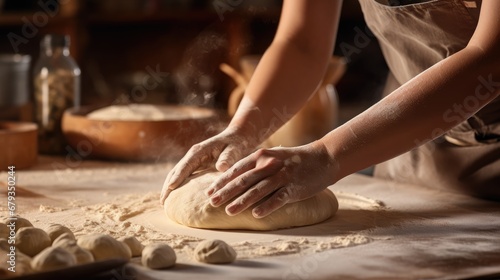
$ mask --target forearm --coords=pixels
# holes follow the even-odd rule
[[[292,44],[281,42],[276,42],[271,45],[262,58],[245,92],[245,96],[229,126],[231,128],[237,127],[245,131],[248,136],[259,136],[259,142],[264,140],[294,115],[304,105],[320,83],[329,60],[329,55],[320,55],[304,52]]]
[[[469,47],[437,64],[413,79],[361,114],[324,137],[320,141],[336,165],[337,180],[354,172],[394,157],[437,137],[471,116],[489,102],[499,95],[500,83],[500,75],[498,67],[498,54],[486,54],[476,47]],[[493,81],[489,88],[481,85],[480,79]]]
[[[322,79],[333,50],[340,15],[341,5],[341,0],[284,0],[283,6],[279,25],[274,40],[262,58],[246,90],[244,98],[230,124],[228,128],[241,130],[240,134],[249,137],[256,137],[259,143],[264,140],[291,118],[306,102],[308,98],[312,95]]]

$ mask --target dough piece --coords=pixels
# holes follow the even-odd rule
[[[76,240],[63,239],[63,240],[59,242],[59,244],[55,246],[53,244],[53,247],[60,247],[66,249],[66,250],[74,255],[76,259],[77,264],[81,264],[90,263],[94,261],[94,258],[92,254],[89,250],[83,248],[77,245]]]
[[[58,246],[71,241],[75,243],[77,242],[73,233],[70,234],[70,233],[65,232],[53,240],[52,245],[53,246]]]
[[[9,247],[9,251],[4,253],[4,252],[0,253],[0,276],[6,276],[11,277],[15,276],[19,276],[31,273],[32,271],[30,261],[31,263],[31,258],[17,250],[16,249],[15,268],[15,272],[9,271],[8,269],[11,265],[9,262],[11,261],[10,256],[6,254],[11,251]],[[4,279],[2,278],[0,277],[0,279]]]
[[[65,233],[66,233],[70,236],[67,237],[72,237],[72,238],[74,241],[75,237],[71,230],[68,228],[62,225],[58,224],[51,224],[46,230],[46,231],[50,238],[52,243],[53,243],[56,238]]]
[[[16,234],[16,242],[15,240],[16,248],[25,254],[31,257],[33,257],[39,253],[43,250],[51,245],[51,240],[47,233],[41,229],[32,227],[23,227],[25,228],[20,228]]]
[[[9,235],[9,231],[10,231],[8,227],[7,227],[5,223],[0,223],[0,238],[3,238],[8,239]]]
[[[130,251],[131,249],[132,257],[142,256],[141,255],[142,251],[144,247],[136,237],[132,236],[128,236],[126,237],[122,237],[117,240],[124,243],[129,247]]]
[[[225,242],[221,240],[204,240],[198,244],[194,251],[194,256],[197,261],[206,263],[217,264],[229,263],[233,262],[236,258],[237,254],[233,248]]]
[[[309,225],[319,223],[329,218],[335,214],[338,208],[338,203],[336,197],[330,190],[326,189],[318,194],[308,199],[294,203],[288,204],[275,212],[263,218],[259,219],[254,218],[250,208],[235,216],[230,216],[225,213],[225,207],[227,204],[215,208],[211,206],[204,192],[208,187],[221,173],[212,171],[205,171],[193,176],[182,186],[172,191],[165,201],[164,209],[168,217],[172,220],[183,225],[196,228],[217,229],[238,229],[261,230],[272,230]]]
[[[31,262],[31,266],[34,270],[39,272],[52,270],[59,269],[75,265],[76,263],[76,259],[74,255],[63,248],[59,247],[50,247],[45,249],[33,258]]]
[[[154,269],[161,269],[170,267],[175,265],[176,259],[176,255],[174,250],[169,246],[165,244],[150,244],[143,248],[141,261],[143,265],[149,268]]]
[[[131,257],[131,252],[127,245],[119,241],[108,235],[102,234],[91,234],[79,238],[77,241],[78,246],[79,246],[90,251],[96,261],[112,259],[120,258],[122,259],[129,260]]]
[[[16,218],[15,220],[11,220],[8,218],[5,219],[4,222],[7,226],[11,223],[15,223],[15,230],[17,234],[17,230],[18,232],[20,228],[29,227],[33,227],[33,224],[28,220],[24,218],[20,217],[14,217]]]

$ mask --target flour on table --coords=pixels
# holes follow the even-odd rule
[[[168,244],[172,247],[182,260],[190,259],[197,245],[205,239],[184,234],[171,233],[165,230],[160,230],[147,219],[133,219],[137,217],[149,213],[163,215],[158,204],[159,193],[152,192],[137,194],[128,194],[115,197],[112,201],[83,206],[84,201],[67,201],[68,205],[61,208],[68,209],[63,212],[50,214],[56,219],[50,222],[60,223],[71,229],[77,238],[81,236],[93,233],[108,234],[116,238],[128,236],[135,236],[142,244],[146,245],[159,242]],[[372,242],[374,240],[366,236],[362,232],[343,232],[335,236],[313,237],[302,236],[298,233],[296,237],[290,235],[266,240],[249,240],[238,242],[228,242],[236,251],[239,259],[250,259],[289,255],[306,255],[329,250],[347,247],[358,246]],[[336,192],[341,208],[354,209],[384,209],[380,202],[356,194]],[[79,219],[57,220],[58,213],[61,217],[78,216]],[[32,222],[39,219],[31,218]],[[45,214],[38,212],[40,216]],[[44,206],[50,208],[49,204]],[[161,221],[165,219],[157,219]]]

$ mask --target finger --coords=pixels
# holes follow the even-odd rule
[[[245,193],[235,200],[226,206],[226,213],[231,216],[236,215],[244,211],[250,207],[278,189],[283,185],[281,178],[274,176],[271,178],[267,178],[258,183],[252,187]]]
[[[160,200],[162,206],[163,206],[168,196],[173,190],[166,188],[165,187],[162,191],[161,197]]]
[[[234,165],[235,162],[241,158],[241,153],[240,149],[237,149],[233,146],[229,145],[220,155],[215,165],[217,170],[223,172],[227,171],[230,167]]]
[[[252,215],[256,218],[262,218],[267,216],[285,205],[291,201],[291,196],[289,192],[289,187],[282,187],[275,192],[271,197],[258,206],[252,210]]]
[[[250,188],[261,181],[275,174],[279,171],[279,167],[275,164],[265,166],[251,169],[229,182],[221,189],[212,195],[210,202],[212,206],[216,207],[221,205],[244,193]]]
[[[239,161],[235,164],[229,169],[225,171],[222,175],[207,188],[206,193],[207,196],[210,196],[221,189],[227,184],[239,176],[255,167],[255,161],[249,156]]]
[[[187,177],[200,168],[200,166],[210,158],[210,153],[207,153],[207,150],[212,150],[211,148],[207,147],[197,144],[192,147],[188,152],[176,165],[172,171],[170,176],[166,184],[168,189],[174,189],[178,187]]]

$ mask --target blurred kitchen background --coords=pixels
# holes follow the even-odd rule
[[[219,65],[224,62],[240,72],[241,57],[262,54],[273,38],[279,18],[281,1],[272,0],[60,0],[2,0],[0,16],[0,54],[26,54],[31,56],[31,69],[39,56],[40,41],[46,33],[68,34],[71,40],[70,51],[81,69],[81,105],[120,103],[179,103],[223,109],[227,107],[228,97],[236,85],[232,78],[220,71]],[[367,30],[357,1],[344,1],[335,55],[345,58],[346,71],[336,86],[340,102],[340,120],[344,122],[375,102],[380,97],[387,70],[376,41]],[[33,108],[32,84],[30,102],[16,106],[0,104],[0,120],[31,120]]]

